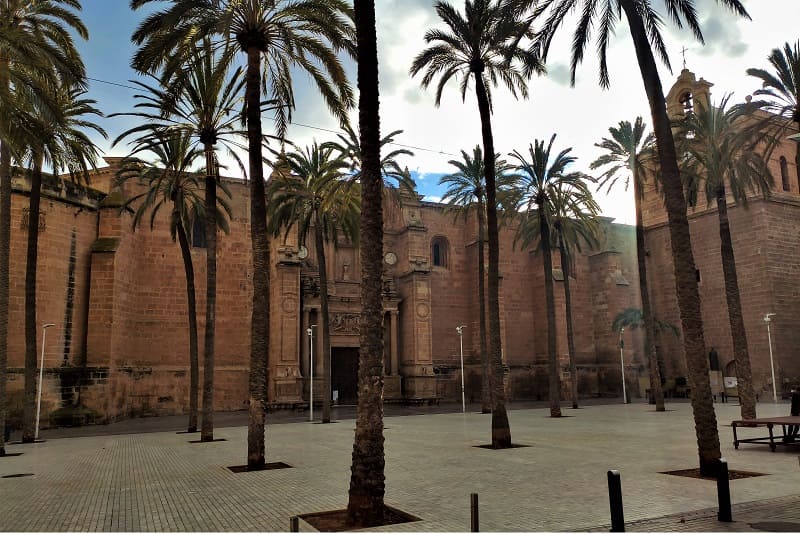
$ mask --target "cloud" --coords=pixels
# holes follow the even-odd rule
[[[741,31],[739,26],[722,20],[718,17],[710,17],[703,22],[703,33],[706,44],[699,49],[699,54],[705,56],[711,56],[717,54],[724,54],[730,57],[741,57],[746,53],[748,48],[747,44],[742,41]]]
[[[567,64],[558,62],[548,64],[547,69],[547,77],[558,85],[566,87],[570,85],[570,71]]]

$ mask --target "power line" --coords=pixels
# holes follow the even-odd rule
[[[457,157],[459,155],[439,150],[393,142],[387,143],[387,144],[403,148],[428,152],[437,154]],[[141,90],[143,88],[91,77],[87,77],[88,80],[137,91]],[[297,126],[333,134],[340,134],[341,132],[327,128],[295,122],[292,122],[291,125]],[[270,120],[275,121],[275,118],[270,118]]]
[[[133,90],[141,90],[141,88],[139,88],[132,86],[115,82],[108,81],[100,79],[89,77],[86,78],[86,79],[97,82],[115,86],[126,88]]]

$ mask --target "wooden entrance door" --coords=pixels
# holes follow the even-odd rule
[[[332,347],[331,352],[332,367],[331,372],[332,393],[334,399],[338,397],[338,405],[357,403],[357,378],[359,349],[356,347]]]

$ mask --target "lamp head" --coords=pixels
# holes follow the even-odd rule
[[[466,328],[466,325],[461,325],[456,327],[456,330],[459,336],[463,334],[463,329]]]
[[[43,324],[42,327],[43,329],[47,329],[47,328],[55,326],[55,324],[51,323],[46,323],[48,324]]]
[[[768,323],[771,322],[771,317],[777,315],[774,313],[768,313],[763,317],[764,321]]]

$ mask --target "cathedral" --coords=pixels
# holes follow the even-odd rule
[[[189,403],[189,369],[186,287],[180,249],[170,236],[167,209],[158,216],[152,229],[147,224],[135,229],[124,201],[145,187],[131,180],[118,187],[115,178],[122,159],[108,157],[86,186],[58,178],[45,179],[41,209],[37,306],[38,323],[54,325],[39,332],[38,347],[44,346],[43,421],[57,422],[57,414],[76,406],[86,407],[87,420],[106,422],[128,417],[186,413]],[[400,203],[385,202],[384,287],[385,402],[460,401],[462,372],[467,399],[480,400],[482,376],[479,349],[478,276],[476,217],[456,218],[441,204],[426,202],[417,195],[405,195]],[[772,196],[729,208],[756,392],[771,391],[773,367],[779,391],[800,376],[800,329],[793,327],[793,317],[800,316],[800,265],[797,261],[800,191],[792,141],[784,142],[770,161],[777,184]],[[563,399],[575,380],[581,397],[622,396],[623,368],[628,396],[643,396],[648,385],[641,330],[612,331],[612,319],[625,308],[640,307],[634,228],[603,217],[599,245],[578,255],[571,277],[576,373],[569,372],[562,273],[555,268],[557,334]],[[271,240],[270,293],[269,401],[276,409],[308,406],[312,377],[315,402],[322,402],[319,269],[316,254],[291,232]],[[215,384],[214,404],[217,411],[247,408],[252,274],[249,231],[249,191],[244,180],[224,179],[231,194],[230,232],[218,235]],[[514,244],[514,222],[500,227],[500,287],[501,331],[506,389],[509,401],[548,398],[544,275],[542,255]],[[343,240],[325,245],[329,285],[332,400],[339,404],[355,404],[360,304],[360,264],[357,246]],[[720,263],[716,208],[703,202],[690,209],[690,223],[701,294],[707,346],[716,348],[721,373],[731,374],[732,352]],[[23,175],[13,178],[8,391],[11,415],[21,411],[23,381],[25,256],[29,183]],[[644,200],[651,298],[658,319],[679,326],[666,217],[661,198],[651,189]],[[666,386],[687,375],[681,340],[662,333],[657,342]],[[672,113],[682,113],[690,95],[695,102],[708,97],[711,84],[684,70],[667,98]],[[200,340],[203,336],[205,300],[205,243],[199,227],[192,236]],[[770,340],[763,317],[772,312]]]

